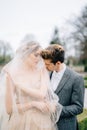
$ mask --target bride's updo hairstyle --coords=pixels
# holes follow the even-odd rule
[[[30,54],[35,52],[39,50],[41,47],[39,44],[40,43],[34,42],[27,42],[29,43],[22,44],[16,51],[16,56],[21,57],[19,58],[24,58],[30,55]]]
[[[52,63],[55,64],[59,61],[62,63],[64,62],[65,53],[64,49],[61,45],[57,44],[52,44],[54,45],[50,45],[45,49],[41,51],[41,55],[43,59],[47,60],[51,60]]]

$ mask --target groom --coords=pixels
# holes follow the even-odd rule
[[[59,101],[63,108],[59,121],[57,122],[58,130],[78,130],[78,125],[76,116],[81,113],[83,112],[84,96],[84,81],[81,75],[76,72],[75,72],[68,67],[64,64],[64,60],[65,52],[63,47],[57,44],[54,44],[47,47],[47,48],[42,51],[41,55],[45,62],[46,66],[49,71],[51,71],[51,75],[50,76],[51,80],[51,84],[52,88],[59,97]]]

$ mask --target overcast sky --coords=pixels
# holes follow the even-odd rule
[[[56,26],[60,27],[63,25],[64,27],[64,24],[65,20],[70,19],[71,19],[73,15],[79,15],[81,11],[82,8],[87,4],[86,0],[0,0],[0,40],[5,40],[11,43],[12,47],[15,49],[17,48],[20,42],[26,34],[34,34],[36,38],[41,44],[44,47],[46,47],[51,37],[53,29]]]

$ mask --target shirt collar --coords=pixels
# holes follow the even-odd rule
[[[58,75],[63,75],[66,69],[66,66],[65,63],[62,70],[58,72],[54,71],[53,74],[53,76],[58,77],[60,76]]]

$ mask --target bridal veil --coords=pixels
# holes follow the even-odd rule
[[[32,68],[28,68],[30,69],[29,73],[26,72],[26,68],[24,67],[23,66],[25,58],[27,58],[27,56],[29,60],[29,56],[31,53],[35,53],[39,49],[41,48],[38,43],[32,42],[31,43],[27,43],[23,45],[17,50],[16,54],[12,60],[6,65],[3,68],[0,75],[0,130],[34,130],[32,129],[34,128],[30,128],[30,123],[33,122],[33,126],[31,127],[35,127],[34,126],[35,123],[39,129],[40,130],[45,130],[45,128],[49,130],[51,130],[51,127],[55,126],[56,122],[58,121],[62,110],[62,106],[59,103],[59,99],[57,95],[53,92],[50,86],[50,81],[49,77],[48,72],[46,69],[43,59],[41,57],[35,67],[35,71],[33,74]],[[40,101],[41,99],[33,97],[32,97],[25,92],[21,90],[21,88],[22,87],[29,87],[32,89],[38,90],[39,91],[41,86],[43,86],[47,87],[47,91],[44,100],[49,103],[49,111],[46,113],[44,113],[40,111],[35,108],[33,108],[24,112],[24,110],[21,114],[18,110],[17,104],[19,104],[22,106],[24,103],[34,101]],[[7,107],[11,108],[12,109],[11,113],[8,112]],[[55,105],[55,109],[53,112],[53,105]],[[22,86],[20,87],[16,87],[19,85]],[[10,79],[7,77],[10,76]],[[31,59],[30,62],[32,62]]]

